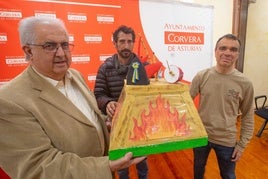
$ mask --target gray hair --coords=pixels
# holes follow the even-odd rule
[[[33,16],[22,19],[19,23],[19,27],[18,29],[20,38],[20,42],[21,46],[25,46],[25,45],[34,43],[37,37],[36,31],[35,27],[40,24],[56,24],[63,27],[65,30],[66,28],[64,23],[61,19],[48,17],[40,16]],[[66,33],[68,36],[68,33],[66,29]]]
[[[37,38],[36,28],[35,27],[41,24],[54,24],[60,26],[64,29],[66,30],[66,35],[69,36],[66,28],[64,23],[61,19],[48,17],[44,16],[33,16],[22,19],[19,23],[19,27],[18,28],[20,40],[21,47],[25,46],[29,44],[34,44]],[[30,58],[26,53],[25,55],[27,62]]]

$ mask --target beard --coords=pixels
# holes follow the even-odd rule
[[[128,49],[124,49],[124,50],[118,52],[118,54],[121,58],[128,59],[129,59],[132,54],[133,53],[129,50]]]

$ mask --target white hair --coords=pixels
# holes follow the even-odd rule
[[[48,17],[44,16],[33,16],[22,19],[19,23],[19,27],[18,28],[20,40],[21,47],[31,44],[34,44],[36,40],[38,34],[36,33],[36,29],[35,27],[41,24],[54,24],[62,27],[66,32],[67,37],[68,35],[68,33],[64,23],[61,19]],[[30,57],[26,54],[25,53],[26,60],[29,60]]]
[[[36,30],[35,26],[42,24],[55,24],[61,26],[66,30],[66,34],[68,35],[68,33],[64,23],[61,19],[48,17],[40,16],[33,16],[22,19],[19,23],[19,26],[18,31],[19,29],[20,42],[21,46],[25,46],[25,45],[34,43],[36,39],[37,35],[35,30]]]

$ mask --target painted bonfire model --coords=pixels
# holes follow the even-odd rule
[[[124,156],[127,152],[131,151],[134,156],[142,156],[191,148],[202,146],[207,144],[207,134],[202,123],[194,104],[189,94],[189,86],[180,82],[172,84],[162,80],[151,79],[148,84],[146,79],[145,81],[146,85],[131,85],[125,84],[119,99],[119,105],[113,118],[112,123],[110,142],[109,155],[110,160],[114,160]]]

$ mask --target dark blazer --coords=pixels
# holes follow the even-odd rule
[[[98,109],[94,95],[88,88],[80,73],[73,69],[69,69],[74,81],[78,87],[86,97],[90,105],[95,111],[102,127],[105,138],[105,154],[102,153],[100,142],[95,128],[82,112],[69,100],[51,84],[41,77],[29,66],[23,73],[0,88],[0,166],[7,172],[10,177],[15,179],[36,178],[49,178],[62,179],[70,178],[81,179],[88,178],[101,179],[112,178],[112,174],[109,167],[109,160],[107,156],[109,141],[109,136],[101,113]]]

